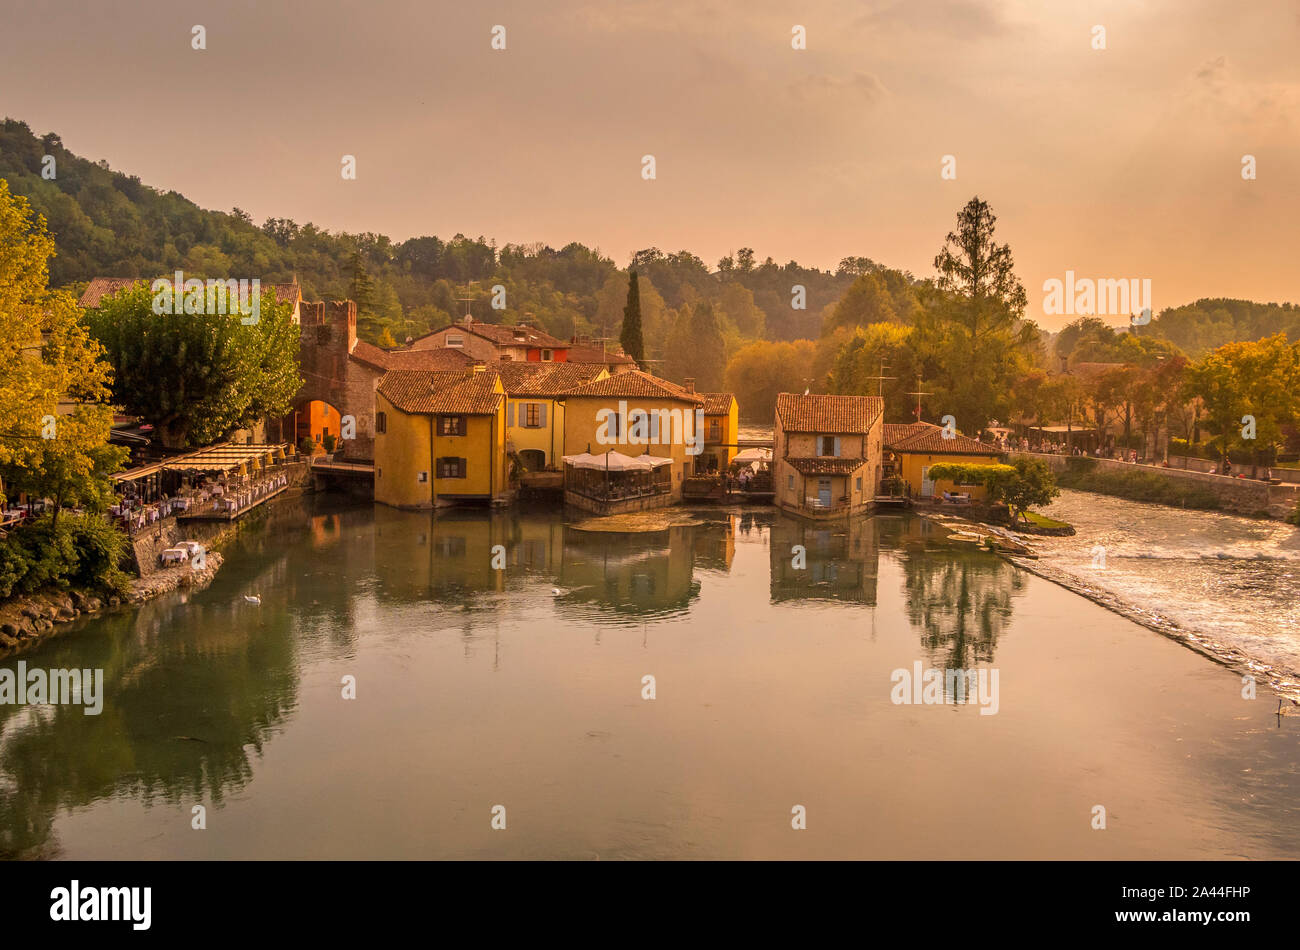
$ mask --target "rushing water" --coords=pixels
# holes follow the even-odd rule
[[[1076,526],[1074,537],[1033,539],[1047,573],[1120,605],[1144,622],[1246,670],[1265,673],[1290,696],[1300,694],[1300,529],[1284,523],[1209,512],[1184,511],[1088,493],[1063,491],[1061,497],[1043,512]]]
[[[764,509],[671,512],[672,527],[619,534],[565,521],[559,513],[477,512],[442,516],[338,505],[327,498],[281,509],[270,523],[243,533],[211,588],[80,623],[23,658],[31,668],[102,667],[106,694],[99,717],[72,706],[0,707],[0,850],[9,855],[84,858],[909,858],[1294,856],[1300,843],[1300,716],[1275,716],[1275,698],[1243,699],[1236,673],[985,551],[947,549],[923,519],[894,515],[860,519],[845,527],[812,527]],[[980,704],[894,704],[891,674],[924,667],[976,667],[1000,674],[996,715],[981,715]],[[790,828],[794,806],[806,808],[807,831]],[[495,805],[506,807],[506,830],[491,828]],[[1095,806],[1107,808],[1107,829],[1092,829]],[[195,806],[206,808],[206,829],[193,829]],[[343,678],[355,677],[355,699],[343,698]],[[644,677],[654,676],[655,699],[643,699]]]

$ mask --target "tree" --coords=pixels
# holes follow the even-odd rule
[[[121,467],[126,451],[107,444],[114,410],[108,405],[110,368],[78,322],[79,314],[71,293],[48,289],[48,263],[55,250],[43,218],[33,216],[26,200],[10,195],[7,183],[0,178],[0,474],[4,491],[25,493],[53,501],[52,527],[56,527],[60,509],[66,505],[81,505],[101,511],[111,493],[110,475]]]
[[[873,271],[857,278],[823,324],[823,335],[842,327],[852,329],[870,324],[898,322],[898,318],[888,291],[883,280]]]
[[[264,417],[287,414],[302,382],[298,369],[298,334],[287,305],[268,295],[261,299],[258,323],[245,325],[239,312],[224,314],[154,314],[152,290],[142,283],[105,299],[99,308],[87,312],[86,321],[92,336],[103,346],[114,369],[113,397],[131,413],[151,421],[166,446],[179,447],[211,443]]]
[[[710,392],[721,390],[726,366],[726,355],[724,339],[711,303],[705,301],[694,308],[691,323],[691,334],[693,349],[692,367],[697,391]]]
[[[620,341],[626,354],[631,357],[640,365],[644,364],[645,357],[637,271],[631,270],[629,277],[627,302],[624,308],[622,326],[620,333]]]
[[[724,380],[724,388],[734,394],[744,419],[771,423],[777,395],[782,392],[801,393],[810,388],[815,347],[810,340],[789,342],[756,341],[739,349],[727,364]]]
[[[942,463],[930,467],[929,478],[984,484],[989,502],[1003,501],[1008,505],[1014,520],[1018,520],[1030,506],[1046,504],[1059,495],[1060,491],[1050,470],[1042,460],[1019,457],[1010,464]]]
[[[944,246],[936,256],[934,264],[939,273],[937,288],[960,298],[964,305],[958,310],[972,341],[989,332],[1009,328],[1022,317],[1027,304],[1027,294],[1014,272],[1014,262],[1009,245],[994,242],[996,217],[988,205],[976,196],[971,199],[958,215],[958,231],[949,233]]]

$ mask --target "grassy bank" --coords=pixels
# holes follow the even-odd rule
[[[1065,471],[1057,475],[1057,484],[1063,488],[1101,493],[1141,502],[1156,503],[1193,509],[1214,510],[1220,508],[1220,501],[1214,492],[1183,480],[1167,477],[1158,472],[1137,469],[1120,471],[1098,469],[1086,459],[1071,459]]]

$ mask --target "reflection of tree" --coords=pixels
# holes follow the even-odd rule
[[[980,552],[933,550],[910,550],[902,559],[909,621],[919,630],[923,648],[929,653],[933,666],[951,669],[966,669],[978,662],[992,662],[998,638],[1006,628],[1012,612],[1012,597],[1024,588],[1024,576],[1015,566],[998,557]]]
[[[58,846],[49,840],[55,813],[121,795],[150,801],[220,803],[229,792],[247,784],[253,771],[249,755],[257,751],[296,705],[298,673],[294,633],[284,598],[271,594],[275,575],[286,572],[282,557],[255,578],[219,577],[214,589],[189,595],[187,604],[176,595],[94,621],[93,631],[67,633],[24,658],[29,668],[103,668],[103,712],[87,717],[80,706],[0,707],[0,856],[45,854]],[[242,601],[243,592],[262,590],[263,606],[249,609]]]

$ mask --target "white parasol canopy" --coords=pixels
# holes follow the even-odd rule
[[[644,471],[664,464],[671,464],[671,459],[648,456],[631,457],[613,450],[597,455],[587,453],[571,456],[564,456],[562,461],[575,468],[601,470],[613,472]]]
[[[732,461],[740,464],[763,463],[771,463],[773,455],[772,449],[764,448],[751,448],[743,451],[734,456]]]

